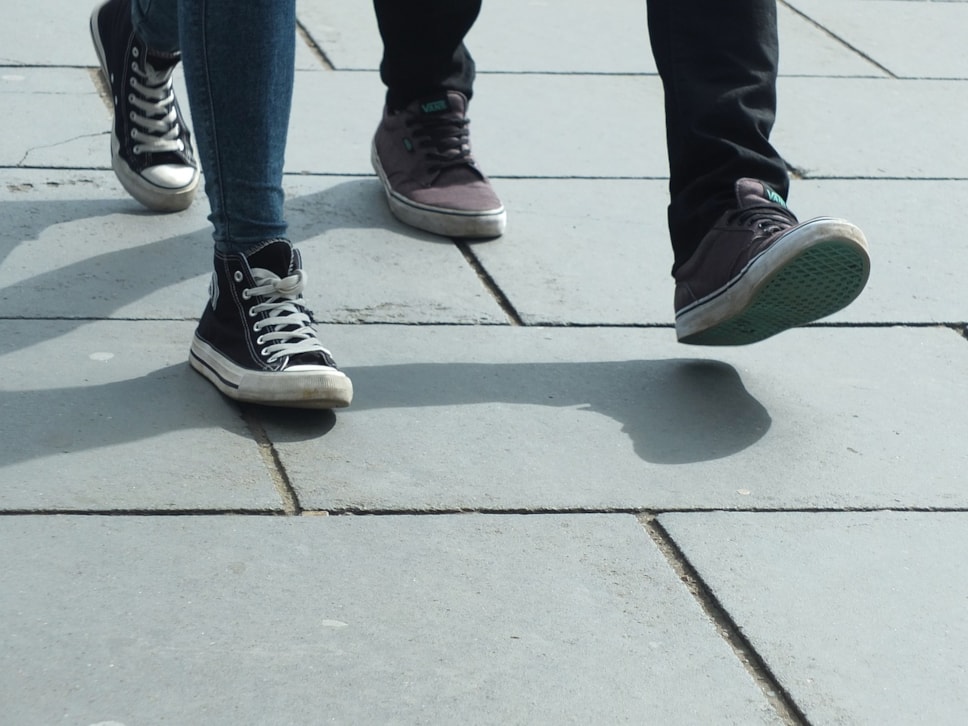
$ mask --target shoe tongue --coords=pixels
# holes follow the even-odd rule
[[[466,100],[462,94],[452,91],[437,96],[433,96],[422,99],[416,103],[417,110],[421,116],[433,116],[455,112],[462,114],[466,111]]]
[[[148,48],[146,51],[146,62],[157,72],[162,73],[166,72],[178,64],[181,58],[180,52],[169,53],[158,51]]]
[[[758,180],[744,178],[736,182],[735,187],[736,198],[739,209],[745,209],[765,204],[774,204],[786,208],[786,202],[781,196],[766,184]]]
[[[287,240],[276,240],[267,243],[253,252],[247,255],[248,265],[252,268],[262,268],[272,272],[281,278],[288,277],[298,265],[297,252]]]

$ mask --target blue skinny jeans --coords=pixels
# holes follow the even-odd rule
[[[165,52],[181,51],[197,146],[204,175],[216,248],[226,252],[245,252],[264,241],[286,236],[282,181],[293,88],[296,20],[293,0],[132,0],[132,20],[136,33],[153,49]]]

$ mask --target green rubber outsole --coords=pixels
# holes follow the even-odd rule
[[[791,260],[773,275],[765,280],[751,296],[746,306],[738,314],[711,327],[680,339],[681,344],[733,346],[755,343],[788,329],[813,322],[843,309],[858,296],[865,286],[869,272],[869,260],[863,250],[854,245],[838,241],[829,241],[813,246]]]

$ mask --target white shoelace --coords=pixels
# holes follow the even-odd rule
[[[131,87],[138,93],[129,93],[128,100],[130,104],[141,111],[144,115],[137,114],[133,109],[130,113],[130,119],[144,130],[132,129],[132,137],[137,142],[133,149],[134,154],[149,153],[158,153],[184,150],[184,143],[179,139],[180,129],[174,103],[174,93],[172,81],[173,67],[163,71],[157,71],[146,61],[144,70],[140,68],[137,62],[132,61],[131,69],[144,83],[131,76]]]
[[[282,357],[305,353],[321,352],[327,356],[331,355],[318,339],[310,317],[299,302],[306,279],[306,273],[301,269],[282,279],[270,270],[252,267],[251,272],[258,286],[242,290],[242,298],[249,299],[254,297],[266,299],[251,307],[249,314],[253,317],[263,312],[268,312],[268,316],[255,322],[252,327],[259,335],[256,344],[265,346],[261,351],[263,356],[269,356],[267,360],[271,363]]]

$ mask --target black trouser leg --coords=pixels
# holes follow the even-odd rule
[[[775,119],[778,52],[775,0],[648,0],[649,29],[654,57],[664,85],[671,200],[668,215],[676,268],[687,260],[722,212],[734,206],[733,183],[742,176],[764,180],[785,198],[790,184],[785,165],[768,140]]]
[[[417,99],[446,89],[458,91],[471,98],[476,65],[463,43],[463,39],[478,16],[482,0],[373,0],[384,47],[384,54],[380,67],[381,77],[387,88],[387,105],[392,109],[399,109]]]

